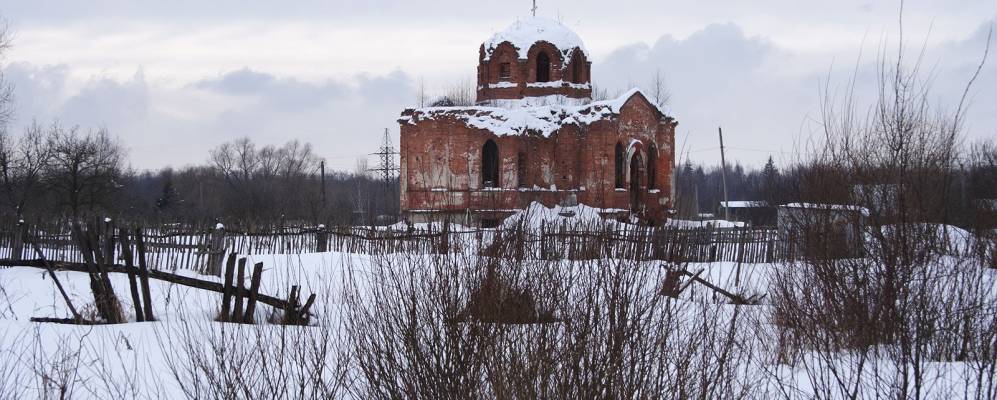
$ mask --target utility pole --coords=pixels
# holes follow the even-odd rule
[[[724,219],[729,221],[729,212],[727,192],[726,179],[726,169],[724,149],[722,133],[722,128],[718,127],[720,145],[721,157],[721,172],[723,191]]]
[[[324,211],[326,204],[326,199],[325,176],[325,170],[324,159],[320,163],[320,187],[321,193],[320,197],[322,205]]]
[[[389,133],[386,127],[384,133],[382,146],[380,147],[378,152],[371,154],[379,156],[379,164],[377,168],[368,169],[368,171],[379,173],[382,179],[384,187],[384,195],[382,196],[384,203],[383,211],[387,212],[388,206],[392,194],[392,183],[399,171],[399,168],[395,162],[395,156],[399,154],[392,145]]]

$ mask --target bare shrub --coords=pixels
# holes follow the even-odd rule
[[[337,398],[342,395],[345,363],[337,325],[326,318],[313,326],[269,325],[250,325],[215,322],[202,315],[186,315],[181,311],[179,316],[167,320],[157,327],[156,334],[169,375],[181,394],[188,398],[246,399]]]
[[[41,399],[62,399],[73,398],[84,389],[85,381],[81,373],[83,360],[81,356],[83,345],[92,333],[92,328],[86,332],[74,338],[69,334],[58,339],[62,345],[56,347],[55,351],[49,354],[49,346],[51,342],[43,340],[40,327],[36,327],[31,345],[32,349],[30,363],[30,368],[35,380],[35,395]]]
[[[495,326],[472,319],[464,321],[458,319],[472,289],[472,282],[480,281],[479,272],[485,270],[480,260],[458,253],[424,256],[407,253],[371,257],[370,265],[345,265],[349,274],[342,316],[346,322],[345,327],[352,349],[350,392],[355,396],[365,398],[479,398],[484,396],[481,383],[485,367],[484,362],[493,344]]]
[[[658,295],[668,268],[657,263],[607,259],[573,260],[525,260],[516,258],[517,244],[489,246],[489,257],[465,252],[428,256],[397,254],[375,257],[368,263],[344,266],[350,273],[343,315],[352,348],[351,393],[361,398],[748,398],[760,377],[756,368],[755,312],[751,307],[703,303]],[[510,292],[516,298],[529,297],[529,307],[506,299]],[[495,236],[515,240],[512,233]]]
[[[20,364],[25,352],[24,348],[13,345],[16,343],[25,343],[27,338],[26,331],[22,331],[17,333],[12,333],[10,328],[4,328],[0,334],[0,344],[5,344],[0,351],[0,399],[5,400],[13,400],[25,397],[26,388],[23,382],[27,381],[26,371]]]
[[[954,232],[948,207],[960,152],[960,137],[963,102],[948,114],[930,102],[929,82],[920,78],[920,60],[907,68],[902,51],[893,62],[880,58],[878,96],[865,114],[856,108],[851,92],[840,103],[825,91],[822,96],[823,140],[813,150],[814,157],[804,162],[795,194],[804,202],[848,204],[852,211],[847,218],[828,218],[839,206],[814,207],[787,220],[802,237],[816,237],[798,262],[791,262],[779,269],[774,278],[771,318],[795,356],[787,360],[803,367],[813,393],[821,397],[863,398],[870,397],[919,398],[930,396],[994,392],[993,379],[974,379],[965,387],[943,387],[956,372],[939,369],[935,361],[968,361],[978,376],[993,368],[991,328],[994,312],[993,278],[987,274],[981,261],[955,249],[969,246]],[[834,242],[825,234],[839,224],[857,232],[853,240]]]

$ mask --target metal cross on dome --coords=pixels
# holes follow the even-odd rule
[[[531,11],[532,9],[532,16],[535,17],[536,15],[537,6],[536,5],[536,0],[533,0],[532,3],[533,5]]]

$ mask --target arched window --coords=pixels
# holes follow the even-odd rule
[[[651,144],[648,149],[647,176],[647,185],[648,189],[656,189],[656,168],[657,150],[655,145]]]
[[[583,76],[585,64],[584,56],[580,50],[575,49],[574,53],[571,58],[572,82],[580,84],[586,82]]]
[[[521,151],[517,156],[517,175],[518,187],[524,188],[528,187],[527,162],[527,158],[526,153]]]
[[[615,149],[615,188],[624,188],[624,152],[623,147],[621,143],[617,143]]]
[[[489,139],[484,145],[482,151],[482,169],[481,174],[483,187],[490,188],[499,187],[499,155],[498,148],[495,142]]]
[[[550,81],[550,59],[545,52],[540,52],[537,58],[536,67],[536,82],[546,82]]]
[[[507,62],[504,62],[499,64],[499,81],[509,81],[511,78],[511,64]]]

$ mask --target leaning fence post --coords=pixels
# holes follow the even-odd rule
[[[262,262],[258,262],[254,266],[253,274],[251,278],[251,284],[248,296],[244,318],[244,323],[250,324],[254,324],[254,313],[256,305],[262,272],[263,264]]]
[[[122,228],[119,231],[119,239],[121,246],[121,255],[125,263],[125,269],[128,276],[130,292],[136,317],[136,322],[144,322],[145,318],[142,307],[141,297],[139,293],[137,276],[132,253],[126,229]]]
[[[247,260],[246,258],[239,258],[238,263],[237,276],[235,286],[235,294],[234,307],[231,316],[231,321],[237,322],[242,320],[244,299],[245,295],[244,293],[245,289],[244,281],[245,279],[245,268]]]
[[[233,278],[236,261],[236,254],[232,253],[229,257],[226,266],[224,276],[224,278],[222,309],[219,316],[222,321],[231,321],[231,304],[233,291]]]
[[[741,227],[740,232],[737,250],[737,259],[735,279],[735,287],[740,289],[741,266],[743,262],[744,258],[744,250],[746,238],[747,230],[749,228]]]
[[[770,263],[774,262],[775,248],[774,235],[770,232],[766,230],[767,242],[765,260],[766,263]]]
[[[205,274],[210,275],[221,276],[222,270],[222,264],[225,255],[224,248],[225,229],[223,224],[218,223],[215,227],[210,236],[208,265],[207,263]]]
[[[141,285],[143,304],[144,315],[147,321],[154,321],[155,319],[153,312],[150,287],[149,282],[149,273],[146,261],[146,254],[142,229],[137,227],[135,230],[136,248],[138,255],[140,285]]]
[[[26,235],[27,227],[23,220],[19,220],[16,226],[17,228],[13,239],[12,248],[11,258],[14,260],[22,260],[22,256],[24,245],[24,240]]]

